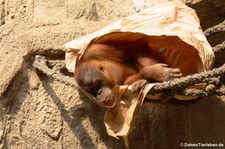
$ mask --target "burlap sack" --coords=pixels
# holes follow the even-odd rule
[[[110,40],[122,42],[124,38],[129,39],[131,43],[139,38],[146,38],[153,50],[158,50],[162,49],[166,51],[164,53],[168,60],[177,63],[184,72],[189,69],[198,69],[199,72],[209,70],[214,60],[214,55],[212,50],[204,35],[200,26],[199,20],[194,10],[188,7],[183,3],[175,1],[176,2],[170,2],[149,8],[137,14],[121,19],[98,31],[78,39],[72,41],[66,44],[67,51],[66,56],[66,66],[69,71],[74,72],[76,63],[84,52],[88,52],[88,46],[94,43],[103,43]],[[89,93],[83,90],[90,100],[92,100],[101,106],[108,108],[104,121],[108,134],[117,138],[119,137],[123,137],[127,146],[128,146],[128,142],[127,138],[129,134],[134,128],[135,117],[137,116],[138,110],[146,96],[147,93],[155,84],[148,84],[142,89],[138,95],[131,94],[128,86],[116,86],[113,91],[117,101],[112,105],[104,105],[97,100]],[[176,96],[178,99],[182,100],[191,99],[190,97]],[[149,97],[154,98],[158,97]]]

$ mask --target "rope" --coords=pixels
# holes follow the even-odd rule
[[[217,54],[223,51],[224,49],[225,51],[225,41],[224,41],[220,44],[219,44],[212,48],[213,52],[216,54]]]
[[[188,76],[173,80],[173,81],[158,83],[156,83],[153,89],[153,91],[158,91],[171,89],[180,88],[184,88],[190,85],[192,85],[200,83],[211,83],[207,81],[207,78],[209,78],[221,76],[225,74],[225,63],[224,65],[216,69],[214,69],[211,71],[204,72]]]
[[[53,69],[50,69],[47,65],[48,61],[47,60],[44,56],[37,55],[36,54],[35,59],[33,63],[34,68],[38,69],[40,71],[45,74],[45,75],[50,76],[54,79],[62,83],[64,83],[73,87],[77,87],[78,86],[73,78],[71,77],[66,76],[61,73],[59,69],[54,69],[54,66]],[[53,60],[52,62],[54,62]]]
[[[201,97],[218,94],[219,95],[225,95],[225,88],[217,88],[216,85],[218,85],[220,81],[217,77],[224,75],[225,73],[225,63],[224,65],[218,68],[211,71],[204,72],[190,76],[184,77],[168,82],[156,83],[155,85],[149,94],[159,93],[166,94],[168,97],[169,93],[171,96],[175,94],[179,94],[189,96],[197,96]],[[64,68],[59,66],[57,70],[53,66],[53,69],[49,68],[47,65],[48,62],[52,67],[55,62],[56,65],[56,61],[48,61],[44,56],[36,55],[33,64],[34,67],[40,71],[48,76],[50,76],[54,79],[62,83],[64,83],[73,87],[77,87],[78,86],[73,77],[70,77],[66,76],[60,72],[59,68]],[[205,87],[205,90],[197,89],[188,89],[187,87],[190,85],[198,84],[199,83],[205,83],[209,84]],[[62,63],[65,61],[59,61],[58,59],[58,62]]]
[[[161,93],[163,97],[164,95],[169,98],[173,98],[174,96],[172,95],[177,94],[189,96],[194,96],[203,97],[211,95],[221,95],[219,96],[225,95],[225,88],[224,84],[221,84],[221,82],[220,78],[225,75],[225,64],[221,66],[221,67],[213,69],[213,70],[196,74],[185,77],[184,77],[167,82],[156,83],[155,85],[149,94]],[[60,82],[77,88],[78,86],[73,77],[70,77],[66,76],[60,72],[61,69],[65,67],[65,61],[63,60],[47,60],[44,56],[36,55],[33,64],[34,67],[40,71],[48,76],[50,76],[54,79]],[[225,21],[213,27],[206,30],[205,30],[204,34],[207,36],[214,34],[218,32],[225,31]],[[222,52],[225,48],[225,41],[222,42],[222,43],[212,48],[215,54]],[[188,88],[188,86],[198,84],[203,82],[207,86],[203,89],[205,90],[200,89]],[[52,69],[50,68],[48,67],[52,67]]]
[[[204,33],[206,36],[209,36],[222,31],[225,31],[225,21],[223,21],[223,22],[219,24],[205,30]]]

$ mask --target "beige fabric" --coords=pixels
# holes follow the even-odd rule
[[[153,50],[165,49],[164,53],[167,57],[169,61],[173,61],[174,67],[179,66],[184,72],[188,69],[192,69],[196,68],[199,72],[209,70],[214,60],[214,55],[212,50],[203,33],[199,23],[199,20],[194,10],[188,7],[184,4],[176,1],[177,2],[170,2],[160,5],[152,7],[132,16],[124,18],[98,31],[72,41],[66,44],[67,51],[66,56],[66,66],[69,71],[74,72],[76,61],[78,61],[84,52],[88,52],[88,46],[94,43],[103,43],[108,40],[122,40],[125,38],[131,41],[137,40],[138,38],[145,37]],[[128,146],[127,137],[134,128],[135,119],[137,112],[148,92],[155,84],[149,84],[137,95],[131,94],[127,86],[116,86],[113,91],[116,96],[116,102],[112,105],[105,105],[99,102],[90,94],[84,91],[88,98],[94,101],[101,106],[109,108],[106,113],[104,121],[108,134],[117,138],[118,136],[123,136],[126,144]],[[174,97],[180,100],[189,100],[194,98],[177,95]],[[160,95],[148,97],[151,99],[156,99],[160,98]]]

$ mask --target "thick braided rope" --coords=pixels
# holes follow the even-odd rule
[[[43,56],[37,55],[36,54],[35,59],[33,63],[34,68],[38,69],[40,71],[45,74],[45,75],[50,76],[54,79],[62,83],[65,83],[73,87],[77,87],[78,86],[73,78],[71,77],[66,76],[62,74],[59,70],[55,70],[51,69],[47,66],[47,61],[45,57]]]
[[[220,44],[219,44],[212,48],[213,52],[216,54],[217,54],[223,51],[224,49],[225,51],[225,41],[224,41]]]
[[[213,77],[217,77],[225,74],[225,63],[224,65],[216,69],[214,69],[211,71],[204,72],[196,74],[190,76],[184,77],[177,79],[174,80],[169,82],[156,83],[156,84],[153,89],[153,91],[158,91],[171,89],[178,88],[183,88],[189,85],[191,85],[206,82],[205,79]]]
[[[173,81],[167,82],[157,83],[154,87],[152,91],[159,91],[166,90],[170,89],[170,90],[178,88],[183,88],[189,85],[205,82],[203,81],[209,77],[217,77],[223,75],[225,75],[225,65],[223,65],[223,66],[217,69],[215,69],[211,71],[206,72],[197,74],[192,75],[194,76],[189,76],[177,79]],[[223,21],[223,22],[206,30],[205,30],[204,34],[207,36],[214,34],[218,32],[225,31],[225,21]],[[189,89],[184,89],[182,94],[188,95],[192,93],[194,95],[198,95],[205,94],[203,90]],[[212,49],[215,54],[222,52],[224,49],[225,51],[225,42],[224,40],[221,44],[217,45],[214,47]],[[218,94],[225,94],[225,92],[223,91],[217,91]],[[214,86],[214,91],[216,92],[215,88]],[[206,81],[204,81],[207,83],[210,83]]]
[[[209,82],[213,80],[208,78],[210,78],[217,77],[225,74],[225,63],[224,65],[218,68],[211,71],[203,72],[204,73],[194,74],[194,75],[181,78],[168,82],[156,83],[156,84],[153,88],[150,94],[156,92],[162,92],[166,90],[170,90],[171,95],[172,94],[179,92],[184,95],[191,96],[189,95],[196,96],[207,96],[213,93],[213,94],[224,95],[225,93],[225,89],[218,89],[214,87],[215,82]],[[35,60],[33,64],[33,66],[45,74],[49,76],[51,76],[55,79],[60,82],[65,83],[74,87],[77,87],[77,85],[73,78],[65,76],[59,71],[50,69],[47,65],[47,60],[42,56],[40,56],[36,55]],[[207,91],[207,90],[188,89],[184,88],[190,85],[196,84],[198,83],[206,83],[211,84],[211,89]],[[222,51],[224,48],[224,43],[220,44],[213,48],[215,52]],[[62,62],[48,61],[49,65],[53,65],[57,63],[64,63]],[[169,92],[166,92],[168,96]]]
[[[205,30],[204,33],[206,36],[209,36],[222,31],[225,31],[225,21],[223,21],[223,22],[219,24]]]
[[[223,86],[219,89],[214,85],[218,84],[218,80],[217,83],[213,82],[211,78],[219,77],[220,76],[225,75],[225,63],[224,65],[218,68],[211,71],[204,72],[173,80],[173,81],[158,83],[155,85],[149,94],[156,92],[160,92],[167,91],[166,93],[168,96],[168,90],[170,90],[170,94],[174,94],[174,93],[178,92],[184,95],[190,96],[207,96],[212,94],[225,95],[225,87]],[[77,85],[73,78],[63,75],[57,68],[52,70],[47,65],[47,61],[44,57],[40,56],[37,55],[33,64],[33,66],[37,69],[41,71],[45,74],[49,76],[51,76],[58,81],[65,83],[69,85],[77,87]],[[225,31],[225,21],[211,28],[208,29],[203,33],[207,36],[214,34],[218,32]],[[186,88],[187,86],[195,84],[199,84],[197,83],[206,83],[208,84],[205,89],[206,90],[194,89],[190,89]],[[214,47],[213,48],[214,53],[218,53],[225,49],[225,41],[220,44]],[[50,64],[54,66],[56,62],[52,61],[52,62],[48,61],[49,63]]]
[[[209,71],[197,74],[192,75],[194,76],[189,76],[174,80],[170,82],[166,82],[158,83],[153,87],[150,94],[156,92],[163,92],[166,90],[170,90],[170,92],[167,91],[165,94],[174,94],[178,92],[179,93],[183,95],[192,96],[207,96],[213,94],[224,95],[225,93],[225,88],[216,89],[215,85],[209,83],[211,83],[218,84],[219,80],[217,79],[212,79],[213,77],[217,77],[222,75],[225,74],[225,63],[222,67]],[[64,75],[58,70],[50,69],[47,65],[47,60],[42,56],[36,55],[33,64],[34,67],[40,71],[48,76],[50,76],[54,79],[62,83],[65,83],[73,87],[77,87],[77,85],[73,78]],[[201,82],[205,82],[210,84],[204,89],[206,90],[194,89],[190,89],[184,88],[190,85],[192,85],[198,83],[203,83]]]

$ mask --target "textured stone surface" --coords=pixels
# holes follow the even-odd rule
[[[110,1],[106,0],[56,0],[52,1],[42,0],[0,0],[0,92],[0,148],[58,148],[110,148],[125,148],[122,139],[117,140],[107,135],[103,122],[104,110],[98,107],[86,99],[83,95],[77,88],[58,82],[35,71],[30,64],[32,60],[32,54],[38,53],[47,54],[51,51],[64,50],[64,45],[66,42],[92,32],[118,19],[138,12],[143,9],[164,1],[166,0],[114,0]],[[179,144],[183,142],[192,143],[224,143],[225,137],[225,98],[209,97],[192,102],[184,103],[167,104],[159,103],[151,103],[141,109],[138,119],[136,128],[130,137],[131,148],[155,149],[174,148],[179,148]],[[221,22],[225,19],[224,11],[224,1],[220,0],[211,2],[206,0],[182,0],[196,10],[201,21],[202,28],[205,29]],[[225,33],[219,33],[208,38],[211,45],[215,45],[225,40]],[[52,55],[57,57],[64,58],[60,55]]]

